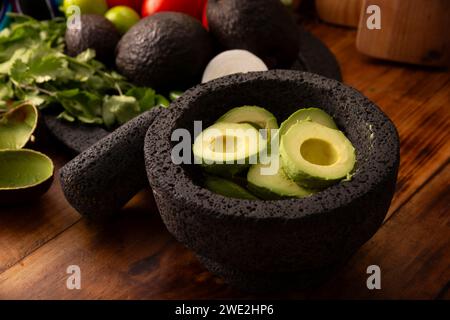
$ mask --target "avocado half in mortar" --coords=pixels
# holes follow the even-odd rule
[[[206,172],[226,177],[233,177],[253,163],[257,163],[258,157],[267,148],[267,141],[256,128],[247,123],[238,123],[218,122],[201,132],[195,140],[192,150],[197,163],[201,164]]]
[[[283,168],[288,177],[303,187],[320,189],[336,183],[349,176],[355,165],[356,159],[355,150],[351,143],[341,131],[329,128],[311,121],[300,121],[292,126],[281,138],[280,152]]]

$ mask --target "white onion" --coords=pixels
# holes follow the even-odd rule
[[[222,52],[212,59],[207,66],[203,74],[202,83],[204,83],[228,75],[238,73],[245,73],[255,71],[267,71],[268,69],[264,62],[258,57],[249,51],[236,49]]]

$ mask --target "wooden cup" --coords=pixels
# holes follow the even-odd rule
[[[450,0],[364,0],[363,13],[360,20],[357,38],[357,48],[360,52],[372,57],[413,64],[433,66],[449,66],[450,62]],[[377,5],[381,10],[381,29],[370,30],[367,25],[367,21],[371,14],[365,11],[371,5]]]

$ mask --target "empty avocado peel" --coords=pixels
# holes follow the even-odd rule
[[[0,150],[0,204],[12,204],[20,202],[25,202],[31,199],[36,198],[46,192],[50,186],[53,178],[54,167],[51,159],[45,155],[36,151],[25,149],[18,150]]]
[[[32,135],[36,128],[38,121],[38,112],[35,106],[31,104],[22,104],[7,112],[0,116],[0,150],[9,149],[21,149],[26,145],[28,141],[32,140]]]

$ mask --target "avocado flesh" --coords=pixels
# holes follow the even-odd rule
[[[41,153],[35,151],[24,149],[18,150],[6,150],[0,151],[0,191],[7,190],[14,190],[34,187],[46,181],[52,177],[53,173],[53,165],[51,160],[46,156]]]
[[[0,150],[7,149],[18,149],[23,148],[30,139],[37,125],[38,119],[38,112],[35,106],[28,104],[19,106],[4,114],[0,119]]]
[[[356,160],[355,150],[351,143],[341,131],[332,129],[311,121],[301,121],[291,126],[287,133],[281,137],[280,153],[282,162],[283,169],[289,177],[297,183],[307,188],[318,189],[326,187],[339,181],[348,176],[354,168]]]
[[[247,123],[254,126],[258,129],[278,129],[278,125],[277,120],[273,114],[265,109],[257,106],[244,106],[238,107],[232,109],[226,113],[215,122],[243,123]]]
[[[332,117],[322,110],[318,108],[304,108],[306,109],[301,109],[292,114],[289,118],[282,123],[280,127],[280,133],[279,131],[280,136],[286,133],[290,128],[293,125],[300,121],[310,120],[311,121],[322,125],[332,129],[338,129]]]
[[[193,147],[193,153],[197,163],[200,162],[207,172],[226,177],[232,177],[247,168],[252,163],[256,163],[259,155],[266,148],[267,142],[261,135],[258,130],[249,124],[245,123],[240,124],[236,123],[219,122],[204,130],[195,140]]]
[[[270,165],[257,164],[250,167],[247,175],[248,185],[248,189],[253,193],[262,199],[269,200],[277,200],[289,198],[303,198],[313,193],[312,191],[300,186],[290,179],[284,172],[280,163],[274,175],[265,175],[262,170],[264,168],[269,168]]]
[[[228,197],[242,199],[255,200],[259,199],[245,189],[239,185],[229,180],[221,178],[215,176],[207,175],[204,183],[206,188],[215,193]]]

